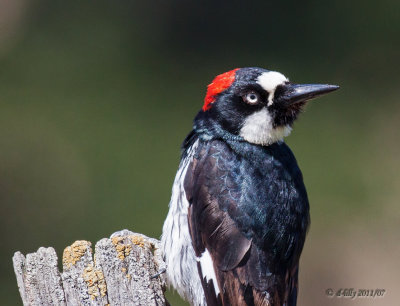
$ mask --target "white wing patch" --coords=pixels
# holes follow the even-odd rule
[[[220,292],[220,290],[218,284],[217,279],[214,268],[212,259],[210,254],[208,250],[206,249],[205,248],[205,252],[202,253],[201,257],[197,257],[197,261],[200,262],[201,272],[202,270],[203,277],[205,277],[207,282],[212,279],[216,295],[217,297]]]
[[[289,80],[282,74],[278,72],[272,71],[268,71],[270,72],[265,72],[260,75],[257,80],[257,82],[262,88],[268,92],[269,92],[268,102],[268,106],[272,105],[273,103],[274,94],[277,87],[278,86],[283,84]]]

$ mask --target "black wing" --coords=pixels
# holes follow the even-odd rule
[[[189,166],[185,179],[185,191],[190,204],[189,211],[189,219],[190,231],[196,256],[201,257],[206,250],[211,254],[213,268],[217,280],[217,284],[205,276],[199,264],[199,271],[208,305],[282,305],[286,300],[289,305],[296,305],[289,301],[296,301],[297,289],[297,265],[299,253],[304,241],[300,241],[301,247],[295,246],[285,251],[293,254],[280,255],[280,244],[276,242],[279,238],[273,233],[280,230],[273,227],[269,219],[280,217],[267,210],[274,210],[272,206],[267,204],[265,197],[272,196],[260,191],[267,189],[274,194],[276,192],[266,185],[265,173],[256,173],[263,164],[257,164],[252,168],[251,161],[234,153],[231,148],[221,141],[200,142],[195,158]],[[294,263],[287,264],[286,256]],[[297,238],[289,237],[289,244]],[[216,291],[221,291],[217,296]]]

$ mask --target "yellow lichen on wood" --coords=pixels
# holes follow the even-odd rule
[[[130,238],[133,244],[137,245],[143,248],[145,245],[145,241],[143,237],[138,235],[131,235]]]
[[[122,260],[129,255],[131,250],[132,250],[132,246],[124,243],[124,237],[116,236],[117,237],[113,237],[111,240],[114,245],[116,249],[118,258]]]
[[[122,274],[123,273],[124,273],[126,278],[130,279],[133,277],[128,273],[127,268],[123,267],[121,269]]]
[[[116,249],[118,258],[122,260],[124,260],[130,253],[132,249],[132,244],[136,245],[142,248],[146,248],[144,247],[150,248],[151,244],[143,237],[139,235],[132,235],[123,237],[119,236],[116,236],[111,238],[112,243],[113,243]]]
[[[82,277],[86,283],[88,288],[88,292],[92,300],[96,300],[95,299],[99,294],[99,292],[101,296],[105,296],[107,291],[106,283],[105,282],[104,275],[101,270],[95,269],[92,263],[90,263],[84,270]]]
[[[69,269],[72,266],[76,264],[85,253],[88,249],[90,249],[91,244],[89,241],[81,240],[77,240],[79,241],[75,241],[72,245],[65,248],[63,254],[63,264],[65,270],[65,268]]]
[[[103,272],[100,270],[96,270],[96,274],[99,280],[97,286],[98,284],[98,286],[101,296],[105,296],[107,292],[107,288]]]

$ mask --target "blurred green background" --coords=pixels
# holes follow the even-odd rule
[[[258,66],[282,72],[295,82],[340,84],[341,90],[309,104],[287,141],[295,154],[302,169],[310,198],[312,223],[301,261],[299,305],[398,305],[400,278],[400,209],[400,85],[400,2],[395,0],[369,1],[239,1],[165,2],[121,1],[0,0],[0,293],[3,305],[21,305],[11,260],[14,251],[33,252],[40,246],[54,246],[60,257],[64,247],[79,239],[95,242],[117,230],[125,228],[159,238],[168,207],[172,182],[179,162],[180,144],[191,128],[192,119],[201,107],[207,85],[215,75],[237,67]],[[326,298],[326,288],[387,289],[383,299],[364,299]],[[167,293],[172,305],[185,305],[176,294]]]

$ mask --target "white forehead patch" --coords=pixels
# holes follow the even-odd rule
[[[267,109],[265,107],[262,109],[252,114],[246,118],[244,123],[240,130],[240,135],[247,141],[251,143],[262,145],[269,145],[278,141],[280,141],[285,137],[289,135],[291,131],[291,126],[281,126],[273,128],[272,119]]]
[[[272,105],[273,103],[274,94],[277,87],[278,86],[283,84],[289,80],[282,74],[278,72],[272,71],[268,71],[270,72],[265,72],[260,75],[257,79],[257,83],[265,90],[270,93],[269,94],[268,101],[268,106]]]

